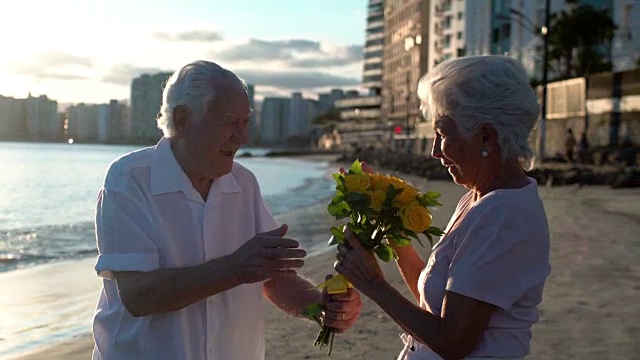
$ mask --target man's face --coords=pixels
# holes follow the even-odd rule
[[[248,144],[248,123],[251,112],[246,92],[239,83],[220,87],[213,102],[209,104],[201,118],[196,120],[193,113],[187,120],[184,129],[182,140],[184,160],[188,163],[188,168],[184,171],[191,177],[210,179],[215,179],[231,172],[235,152],[242,146]]]

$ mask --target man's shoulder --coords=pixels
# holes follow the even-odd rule
[[[104,183],[105,187],[109,185],[115,185],[124,181],[126,182],[131,176],[131,173],[138,169],[150,167],[152,155],[155,150],[155,147],[147,147],[123,155],[113,160],[108,168]]]
[[[249,180],[253,181],[254,179],[255,181],[255,176],[253,172],[244,166],[239,163],[234,161],[231,173],[238,181]]]

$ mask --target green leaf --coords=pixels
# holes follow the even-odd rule
[[[360,161],[357,159],[356,159],[349,169],[349,173],[358,174],[362,174],[362,167]]]
[[[320,315],[326,308],[323,304],[319,303],[314,303],[309,305],[303,309],[302,314],[309,317],[316,317]]]
[[[433,248],[434,242],[433,244],[433,239],[432,235],[425,231],[424,234],[427,238],[432,248]]]
[[[332,226],[331,229],[331,234],[333,234],[333,236],[341,245],[344,241],[344,234],[341,230],[334,226]]]
[[[347,195],[346,201],[353,210],[358,213],[365,213],[369,211],[370,207],[371,199],[369,195],[355,192],[352,192]]]
[[[327,206],[327,210],[329,214],[333,216],[338,220],[349,216],[350,214],[350,210],[348,205],[344,202],[341,202],[337,203],[331,203]]]
[[[441,228],[431,226],[433,227],[429,227],[425,232],[429,233],[429,234],[437,236],[441,236],[445,234],[445,232],[440,229]]]
[[[403,230],[403,231],[406,236],[409,237],[417,239],[418,237],[416,233],[410,230],[406,229]]]
[[[344,241],[338,239],[334,236],[331,236],[328,242],[328,245],[331,246],[332,246],[344,243]]]
[[[390,246],[384,243],[380,243],[376,248],[375,246],[374,251],[380,259],[381,260],[385,262],[389,262],[389,261],[397,256],[393,250]]]
[[[362,229],[356,224],[351,222],[347,224],[347,228],[348,228],[353,232],[357,234],[362,232]]]
[[[406,246],[410,245],[411,241],[410,239],[403,237],[393,237],[389,239],[391,240],[393,244],[400,246]]]
[[[332,176],[338,185],[339,183],[340,185],[340,178],[344,176],[343,175],[339,173],[333,173]]]
[[[440,197],[442,195],[438,192],[431,191],[424,194],[426,196],[430,199],[434,200]]]

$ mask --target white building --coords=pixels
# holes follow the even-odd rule
[[[532,77],[542,79],[543,49],[543,40],[539,33],[545,23],[546,0],[436,0],[431,2],[429,27],[432,35],[429,46],[429,70],[442,61],[462,56],[486,54],[504,54],[521,60]],[[624,71],[635,67],[640,54],[640,36],[631,36],[640,33],[640,0],[579,0],[574,4],[564,0],[550,0],[550,14],[556,14],[582,4],[590,4],[597,9],[609,9],[615,23],[618,27],[613,42],[611,52],[613,71]],[[556,77],[551,73],[550,78]]]
[[[616,72],[630,70],[637,67],[640,59],[640,0],[614,0],[614,5],[613,18],[618,27],[614,37],[612,45],[613,71]]]
[[[383,62],[384,40],[384,0],[369,0],[367,17],[366,36],[366,41],[364,47],[364,61],[362,86],[369,90],[369,95],[374,96],[379,96],[382,86]]]
[[[153,141],[157,141],[162,135],[162,131],[158,129],[156,120],[159,112],[162,100],[162,93],[165,83],[172,74],[170,73],[158,73],[153,75],[145,74],[133,79],[131,86],[131,94],[130,98],[131,104],[131,132],[133,137],[140,140]]]
[[[262,104],[261,111],[260,132],[262,144],[275,144],[281,142],[285,139],[285,134],[284,127],[285,121],[288,117],[290,99],[288,98],[265,97]]]
[[[5,97],[0,95],[0,138],[5,139],[23,139],[27,137],[26,120],[26,103],[25,99],[16,99],[12,97]]]
[[[42,95],[38,97],[32,97],[30,93],[26,101],[26,114],[27,132],[30,139],[53,139],[59,137],[62,132],[62,126],[59,122],[57,110],[57,102],[52,100],[48,99],[46,95]]]
[[[285,138],[310,136],[311,122],[314,117],[318,115],[316,100],[304,99],[300,92],[292,93],[292,96],[289,102],[289,111],[284,126]]]

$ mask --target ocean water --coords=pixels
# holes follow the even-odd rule
[[[94,229],[95,201],[109,163],[116,158],[140,147],[105,145],[22,143],[0,142],[0,359],[10,359],[38,348],[90,333],[92,318],[102,283],[93,270],[96,255]],[[260,184],[265,201],[275,215],[294,211],[329,199],[333,192],[333,182],[326,177],[330,164],[326,162],[311,162],[298,159],[263,157],[267,149],[244,149],[239,152],[251,152],[254,156],[236,158],[238,162],[254,172]]]
[[[88,257],[96,254],[93,224],[95,211],[95,201],[109,163],[114,159],[126,153],[141,148],[136,146],[0,142],[0,272],[4,272],[50,262]],[[328,170],[328,163],[306,161],[297,159],[264,157],[266,149],[243,149],[238,153],[251,152],[253,157],[239,157],[235,160],[253,171],[257,178],[266,202],[274,214],[285,213],[330,198],[333,186],[324,176]]]

